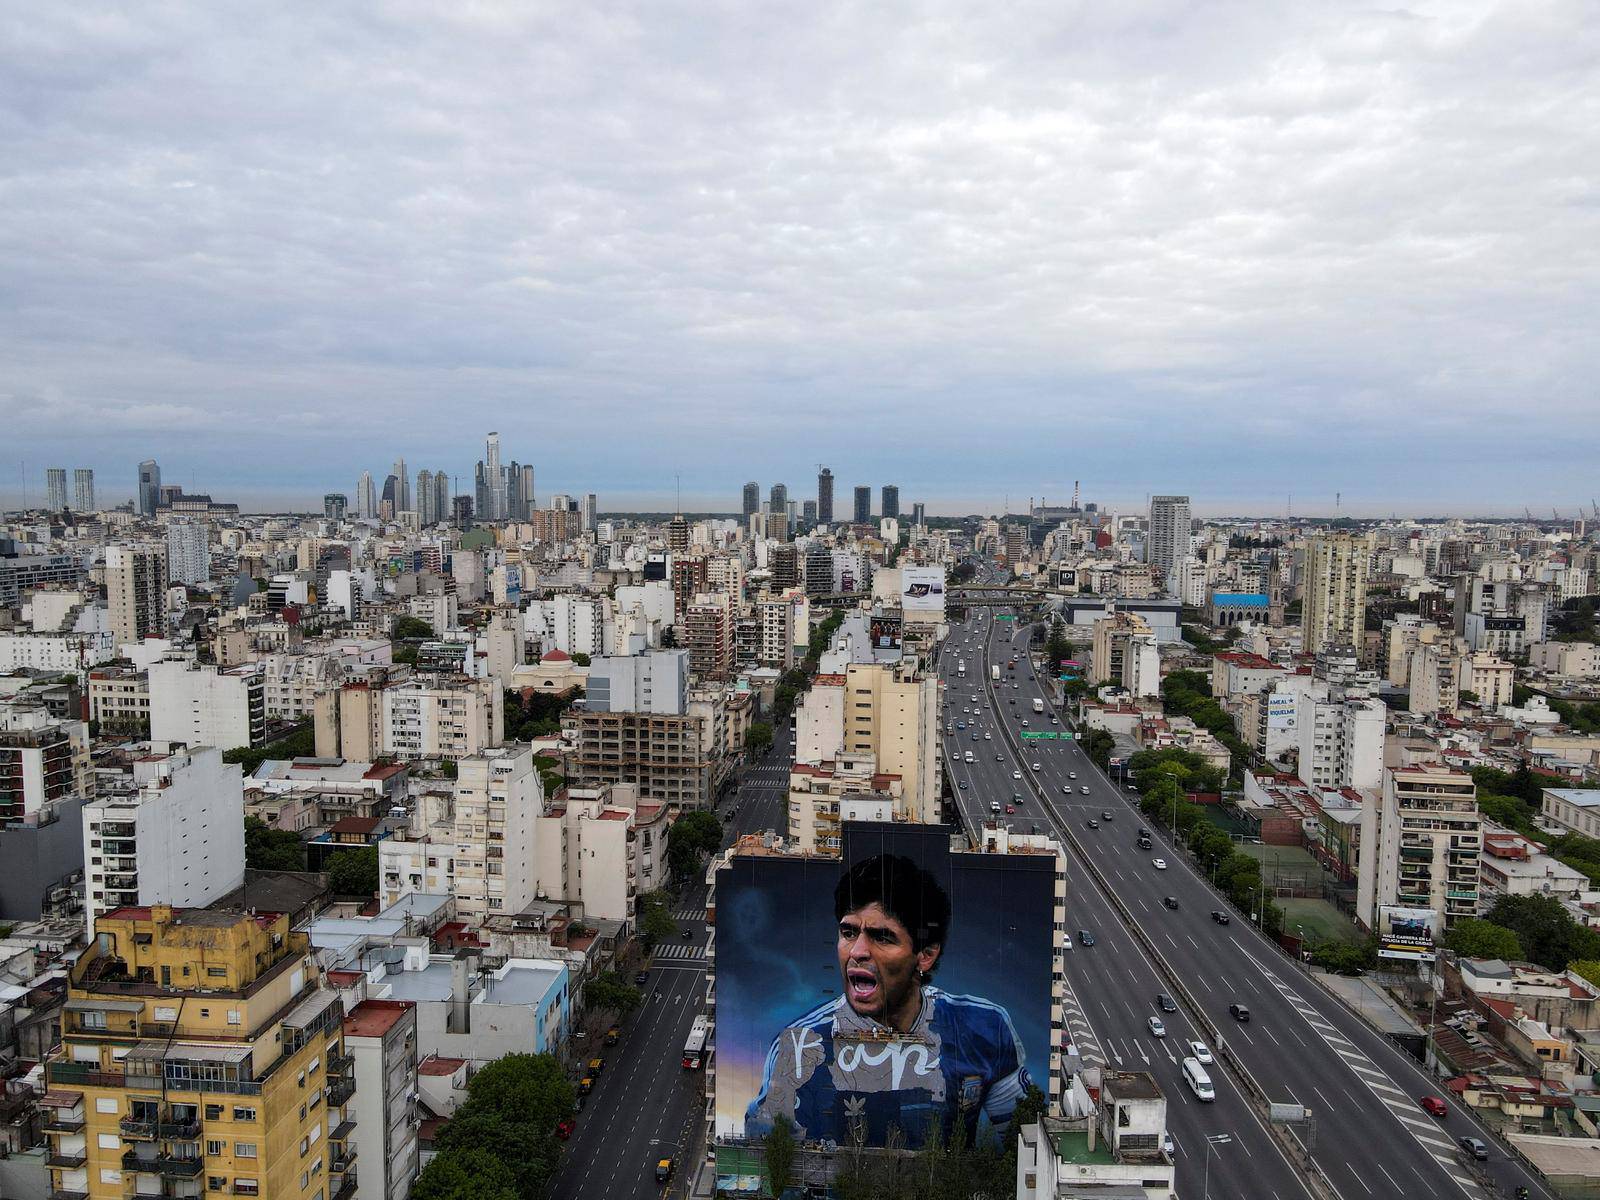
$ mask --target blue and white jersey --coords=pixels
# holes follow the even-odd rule
[[[856,1014],[842,996],[824,1003],[783,1029],[769,1048],[760,1091],[746,1112],[746,1136],[763,1136],[780,1114],[793,1120],[798,1138],[849,1143],[858,1135],[869,1145],[885,1145],[891,1127],[898,1128],[907,1148],[922,1146],[935,1119],[947,1144],[960,1118],[969,1144],[978,1138],[981,1115],[994,1132],[1004,1132],[1017,1102],[1031,1085],[1023,1051],[1006,1010],[979,997],[951,995],[924,985],[919,1019],[911,1030],[901,1035]]]

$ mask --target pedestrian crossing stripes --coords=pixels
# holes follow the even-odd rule
[[[677,920],[704,920],[707,914],[707,910],[703,906],[698,908],[687,907],[674,910],[672,915]]]
[[[657,947],[654,953],[655,959],[696,960],[704,960],[703,947],[694,943],[685,943],[679,942],[663,944]]]
[[[1306,1001],[1298,992],[1246,949],[1234,938],[1235,943],[1269,982],[1367,1087],[1384,1106],[1472,1200],[1489,1200],[1489,1194],[1479,1182],[1464,1172],[1452,1140],[1420,1112],[1416,1100],[1397,1087],[1383,1070],[1334,1027],[1315,1006]]]
[[[1077,1048],[1080,1057],[1086,1065],[1106,1066],[1107,1060],[1090,1024],[1069,982],[1062,980],[1063,991],[1062,1004],[1063,1018],[1067,1033],[1067,1040]]]

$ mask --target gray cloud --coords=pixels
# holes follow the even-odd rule
[[[487,427],[560,487],[663,494],[679,468],[700,493],[729,492],[749,473],[799,482],[821,457],[841,475],[895,476],[935,501],[1088,480],[1110,496],[1172,487],[1269,504],[1289,485],[1427,505],[1583,500],[1595,437],[1600,22],[1585,4],[1425,4],[1405,10],[1151,3],[611,6],[492,4],[289,7],[249,4],[0,6],[0,361],[0,415],[35,454],[122,465],[156,452],[207,478],[320,492],[403,454],[465,471]]]

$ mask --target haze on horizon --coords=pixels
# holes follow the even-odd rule
[[[505,456],[535,464],[539,493],[596,491],[603,509],[666,508],[681,473],[686,507],[733,509],[746,478],[812,497],[817,463],[833,467],[837,491],[892,482],[936,512],[1021,510],[1030,494],[1065,503],[1077,478],[1086,498],[1133,511],[1146,491],[1190,493],[1198,513],[1309,513],[1388,514],[1572,513],[1591,502],[1600,427],[1593,314],[1600,309],[1600,22],[1585,4],[1425,3],[1402,9],[1295,9],[1154,1],[1129,5],[944,3],[661,11],[658,6],[400,5],[364,10],[12,6],[0,49],[4,282],[0,284],[0,504],[41,493],[44,466],[91,466],[108,501],[131,495],[136,461],[158,457],[165,479],[254,505],[306,506],[396,459],[469,478],[486,430],[499,429]]]

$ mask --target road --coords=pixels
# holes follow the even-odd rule
[[[654,1178],[655,1162],[664,1156],[677,1159],[677,1174],[665,1194],[682,1197],[690,1174],[685,1170],[684,1146],[698,1149],[704,1100],[704,1073],[682,1069],[682,1052],[693,1017],[702,1011],[705,992],[705,886],[699,883],[680,900],[673,915],[691,936],[658,946],[650,967],[644,1005],[625,1022],[622,1041],[603,1053],[607,1063],[581,1113],[550,1191],[551,1200],[660,1200],[664,1191]],[[745,769],[739,789],[719,811],[732,838],[742,833],[784,828],[788,767],[792,754],[792,733],[783,728],[769,753]]]
[[[1497,1148],[1486,1166],[1496,1190],[1486,1189],[1458,1157],[1455,1138],[1467,1134],[1490,1140],[1465,1107],[1304,973],[1244,917],[1221,927],[1208,914],[1230,908],[1159,835],[1151,851],[1138,850],[1134,832],[1145,823],[1126,793],[1094,768],[1072,741],[1021,743],[1022,719],[1033,729],[1060,730],[1031,711],[1035,696],[1050,706],[1027,654],[1027,631],[1016,622],[975,617],[951,635],[940,664],[948,681],[960,650],[985,653],[967,658],[968,676],[948,686],[953,721],[973,694],[1001,710],[1006,734],[996,728],[995,709],[981,710],[980,742],[971,741],[971,727],[946,740],[952,778],[969,784],[956,792],[965,821],[986,817],[991,799],[1006,804],[1019,791],[1025,801],[1009,819],[1014,828],[1070,829],[1229,1045],[1272,1099],[1303,1104],[1315,1115],[1315,1131],[1303,1139],[1337,1192],[1350,1199],[1457,1196],[1480,1200],[1526,1185],[1535,1197],[1551,1194]],[[1069,929],[1093,929],[1098,943],[1069,955],[1069,980],[1079,1003],[1073,1025],[1082,1049],[1124,1067],[1148,1054],[1168,1096],[1184,1195],[1201,1194],[1206,1132],[1218,1126],[1233,1139],[1211,1153],[1211,1191],[1223,1195],[1289,1195],[1280,1169],[1288,1166],[1238,1119],[1245,1103],[1221,1068],[1210,1072],[1219,1089],[1217,1104],[1199,1106],[1144,1026],[1156,992],[1172,990],[1076,856],[1069,854]],[[1423,1094],[1440,1095],[1450,1109],[1443,1121],[1430,1117],[1416,1103]],[[1219,1169],[1234,1169],[1249,1188],[1218,1188]],[[1167,1014],[1170,1034],[1193,1028],[1190,1013]],[[1230,1020],[1228,1005],[1248,1004],[1253,1018],[1247,1025]],[[987,668],[998,660],[1008,688],[991,689]],[[971,748],[977,763],[955,762]],[[1015,679],[1005,666],[1015,648]],[[1170,895],[1179,907],[1171,912],[1161,902]]]

